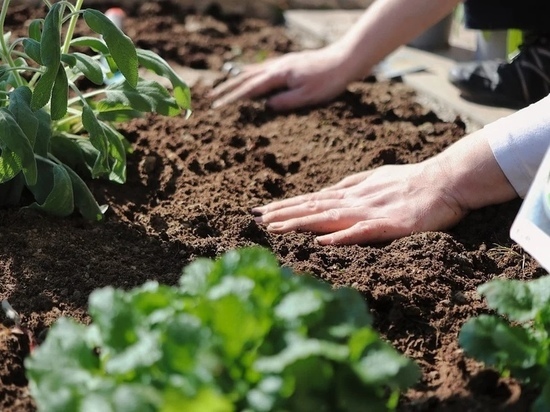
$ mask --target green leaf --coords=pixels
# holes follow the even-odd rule
[[[42,27],[44,23],[44,19],[33,19],[29,25],[28,34],[29,32],[29,38],[36,41],[39,41],[41,37],[42,33]]]
[[[60,65],[55,81],[52,91],[51,104],[51,116],[52,120],[58,120],[64,117],[67,112],[68,96],[68,81],[66,73],[62,65]]]
[[[105,55],[110,54],[109,49],[106,44],[103,40],[95,37],[81,36],[83,37],[78,37],[71,40],[70,45],[73,47],[89,47],[94,51]]]
[[[545,412],[550,410],[550,381],[547,381],[543,386],[539,396],[536,399],[531,408],[531,412]]]
[[[159,412],[178,412],[182,411],[189,412],[235,412],[236,410],[230,399],[210,388],[204,388],[193,398],[183,396],[175,391],[168,391],[165,404],[159,409]]]
[[[92,169],[92,177],[98,177],[110,172],[108,160],[109,148],[108,137],[107,137],[104,129],[92,110],[92,109],[84,105],[82,115],[82,122],[84,127],[88,132],[90,136],[90,141],[93,146],[99,152]]]
[[[292,321],[314,313],[321,311],[325,304],[325,298],[319,290],[311,290],[299,290],[285,296],[275,309],[275,314],[283,321]]]
[[[94,165],[99,154],[98,150],[93,146],[88,138],[82,137],[69,138],[63,135],[56,135],[51,138],[51,153],[64,164],[79,174],[83,175],[87,172],[91,172]]]
[[[403,389],[409,386],[420,378],[420,369],[408,359],[402,356],[394,349],[387,345],[377,345],[377,348],[367,353],[353,368],[364,383],[372,385],[388,385],[393,388],[398,388]]]
[[[48,332],[47,340],[37,348],[33,356],[29,357],[25,360],[25,365],[28,369],[28,374],[32,379],[44,378],[61,367],[68,374],[75,372],[75,376],[70,377],[74,382],[78,382],[78,378],[88,379],[99,370],[99,359],[87,341],[87,335],[86,326],[73,320],[62,317],[52,326]]]
[[[128,347],[136,343],[139,337],[136,325],[142,315],[135,312],[131,306],[127,304],[128,299],[122,291],[109,287],[96,290],[89,296],[89,311],[102,336],[102,343],[108,352],[104,355],[112,355],[123,351]]]
[[[487,298],[488,306],[507,316],[511,319],[519,322],[523,322],[535,319],[536,315],[547,307],[548,301],[550,301],[550,276],[545,276],[538,279],[530,281],[507,280],[497,279],[482,285],[478,288],[479,293]]]
[[[143,117],[143,113],[130,107],[123,106],[119,107],[106,107],[102,106],[101,108],[97,108],[98,112],[97,117],[100,121],[117,123],[126,122],[133,119]]]
[[[527,368],[532,366],[536,363],[537,353],[537,343],[532,339],[524,328],[511,326],[502,319],[495,316],[482,315],[466,322],[462,328],[459,337],[459,342],[469,355],[474,357],[490,365],[500,368],[504,367],[517,366],[523,368]]]
[[[147,331],[147,333],[140,333],[136,341],[121,350],[111,354],[104,364],[105,370],[108,374],[121,375],[131,373],[142,368],[147,368],[153,366],[156,362],[160,360],[162,353],[160,349],[160,342],[161,336],[159,332],[153,331]]]
[[[132,87],[136,86],[139,78],[138,71],[138,60],[135,47],[131,39],[127,36],[107,17],[102,13],[96,10],[90,9],[86,9],[83,13],[84,19],[89,27],[95,32],[102,35],[117,66],[120,71]]]
[[[34,144],[34,150],[35,154],[45,157],[47,157],[50,152],[51,144],[52,131],[51,118],[50,114],[43,109],[34,112],[38,122],[38,127],[36,136],[36,140]]]
[[[501,314],[506,314],[515,320],[522,321],[533,319],[536,312],[533,306],[533,297],[527,283],[511,280],[496,279],[479,286],[478,291],[481,295],[486,297],[488,306],[496,310]]]
[[[71,55],[76,59],[76,63],[75,67],[88,79],[97,85],[103,85],[103,72],[100,64],[95,60],[89,56],[82,53],[75,52]]]
[[[185,269],[178,287],[163,286],[151,281],[130,291],[109,287],[95,291],[90,295],[89,308],[92,324],[77,332],[87,348],[97,348],[99,362],[82,371],[70,366],[79,364],[62,358],[79,354],[72,351],[31,355],[31,384],[41,393],[39,408],[50,411],[79,410],[134,411],[139,406],[165,412],[186,411],[338,411],[361,412],[367,404],[369,410],[395,409],[400,390],[419,376],[417,367],[386,344],[371,329],[357,326],[366,318],[354,315],[355,309],[340,317],[327,316],[330,305],[299,306],[304,324],[276,320],[273,309],[291,293],[292,297],[283,306],[290,310],[298,297],[309,298],[311,288],[331,304],[352,295],[336,293],[326,284],[307,276],[296,276],[287,268],[279,267],[274,256],[265,249],[249,248],[228,252],[216,261],[200,259]],[[331,329],[341,323],[358,327],[353,332],[335,337],[322,328]],[[56,369],[53,358],[60,357],[61,369]],[[312,331],[326,339],[311,337]],[[343,301],[333,307],[344,307],[347,302]]]
[[[102,221],[106,208],[99,205],[82,179],[71,169],[67,166],[63,165],[71,180],[73,188],[74,198],[74,202],[76,207],[84,218],[93,221]]]
[[[62,3],[55,3],[46,16],[40,42],[40,60],[46,69],[36,84],[33,92],[32,105],[34,111],[46,105],[50,100],[53,88],[57,78],[61,60],[61,37],[60,39]]]
[[[44,26],[40,40],[41,60],[46,67],[57,70],[60,63],[61,53],[61,24],[62,12],[64,5],[59,3],[54,3],[44,19]]]
[[[37,201],[29,206],[30,208],[43,211],[60,217],[68,216],[74,212],[74,196],[72,184],[70,177],[64,167],[51,162],[38,159],[37,163],[38,167],[38,179],[36,185],[28,185],[36,200]]]
[[[126,108],[146,113],[153,112],[168,116],[174,116],[181,113],[180,108],[165,88],[155,81],[140,79],[136,86],[132,87],[125,82],[112,85],[105,90],[105,98],[97,103],[97,111],[104,112],[111,110],[120,110]]]
[[[126,182],[126,149],[123,143],[124,138],[120,133],[110,126],[106,124],[102,124],[104,131],[109,143],[110,169],[109,180],[122,184]]]
[[[36,40],[28,38],[27,38],[23,40],[23,45],[25,53],[33,60],[37,63],[41,65],[43,65],[43,63],[41,57],[40,43]]]
[[[0,159],[0,184],[11,179],[21,171],[24,173],[26,183],[29,185],[35,184],[37,180],[37,166],[32,147],[26,135],[12,115],[7,109],[3,108],[0,111],[0,147],[2,151]]]
[[[26,86],[21,86],[10,93],[10,102],[8,108],[17,123],[24,132],[32,147],[34,148],[39,125],[39,121],[31,109],[30,104],[32,97],[32,91]]]
[[[343,361],[349,357],[349,349],[345,346],[326,341],[322,341],[314,339],[297,339],[289,342],[287,347],[279,354],[272,356],[258,359],[254,366],[259,371],[264,373],[281,374],[285,368],[290,366],[299,360],[317,356],[336,361]]]
[[[191,111],[191,96],[189,88],[187,85],[168,64],[166,61],[156,54],[148,50],[138,49],[137,54],[140,65],[160,76],[167,78],[171,82],[175,99],[180,108]]]
[[[46,68],[46,71],[41,75],[34,88],[31,106],[33,110],[37,110],[45,106],[50,100],[52,95],[52,91],[57,77],[58,71],[58,67],[54,68]]]
[[[113,401],[113,412],[156,412],[158,409],[158,405],[161,404],[162,400],[161,396],[156,389],[147,384],[123,384],[116,387],[112,397]],[[89,412],[94,412],[99,409],[94,409]]]

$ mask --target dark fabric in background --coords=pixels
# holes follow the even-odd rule
[[[466,27],[471,29],[490,30],[521,29],[519,30],[550,32],[550,0],[464,0],[465,20]]]

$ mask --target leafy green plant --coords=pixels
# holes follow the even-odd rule
[[[486,297],[488,306],[500,315],[484,315],[471,319],[465,323],[459,336],[459,342],[470,356],[498,369],[504,374],[510,374],[528,384],[541,388],[541,393],[534,403],[532,411],[550,411],[550,275],[531,281],[506,280],[496,279],[479,287],[479,293]]]
[[[356,290],[346,288],[336,289],[309,276],[293,274],[288,268],[282,268],[268,251],[257,247],[228,252],[218,260],[199,259],[185,269],[177,287],[170,287],[151,282],[127,292],[109,287],[93,291],[88,307],[93,322],[88,326],[61,318],[51,329],[45,341],[25,362],[31,392],[41,410],[50,412],[63,411],[256,411],[349,412],[394,410],[401,391],[419,379],[419,367],[382,340],[370,326],[371,320],[363,299]]]
[[[11,34],[4,31],[10,0],[3,0],[0,15],[0,140],[0,204],[18,205],[25,193],[31,193],[34,200],[30,207],[65,217],[78,209],[82,215],[91,220],[101,220],[105,208],[99,206],[81,177],[83,173],[92,178],[105,178],[121,184],[126,180],[126,154],[130,148],[129,142],[115,129],[116,123],[126,121],[150,111],[170,116],[187,113],[190,108],[190,94],[187,86],[161,57],[149,51],[137,49],[129,38],[101,12],[91,9],[82,9],[83,0],[76,0],[75,6],[66,0],[51,4],[46,0],[48,11],[44,19],[33,20],[29,26],[28,37],[11,40]],[[138,70],[140,66],[170,80],[172,87],[172,93],[157,82],[140,78]],[[79,19],[83,20],[91,30],[100,36],[74,37],[75,28]],[[119,72],[124,80],[106,86],[104,80]],[[85,78],[96,86],[91,90],[80,90],[78,85]]]

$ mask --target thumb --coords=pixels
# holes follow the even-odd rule
[[[292,89],[280,92],[269,98],[266,103],[269,107],[276,111],[284,111],[299,108],[308,105],[312,104],[310,96],[306,95],[301,87],[296,89]]]

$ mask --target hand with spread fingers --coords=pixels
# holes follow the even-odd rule
[[[260,63],[244,66],[240,72],[214,89],[211,94],[214,109],[239,100],[268,96],[267,104],[275,110],[288,110],[327,102],[344,91],[348,84],[355,80],[359,80],[370,74],[375,66],[394,50],[403,45],[450,13],[461,0],[378,0],[368,7],[358,21],[340,38],[331,44],[319,49],[292,53]]]
[[[267,105],[276,110],[288,110],[300,107],[323,103],[343,92],[350,80],[347,76],[342,55],[336,50],[329,47],[322,49],[291,53],[264,62],[243,67],[239,73],[211,91],[211,97],[215,99],[212,106],[216,108],[244,98],[255,98],[268,94],[273,91],[280,90],[267,100]]]
[[[322,245],[377,243],[395,239],[417,232],[447,229],[455,225],[471,210],[513,199],[518,196],[495,160],[484,133],[477,132],[462,139],[437,156],[420,163],[407,165],[388,165],[347,177],[335,185],[317,192],[278,201],[252,209],[256,222],[265,225],[268,231],[279,234],[294,231],[305,231],[322,234],[315,240]]]
[[[252,210],[257,216],[256,221],[267,225],[267,229],[274,233],[283,233],[291,231],[306,231],[326,234],[316,239],[319,244],[352,244],[372,243],[391,240],[417,232],[447,228],[455,224],[465,215],[466,211],[452,193],[448,193],[444,185],[437,185],[436,173],[430,173],[431,165],[421,164],[413,165],[391,165],[347,177],[337,184],[315,193],[303,195],[272,203]]]

